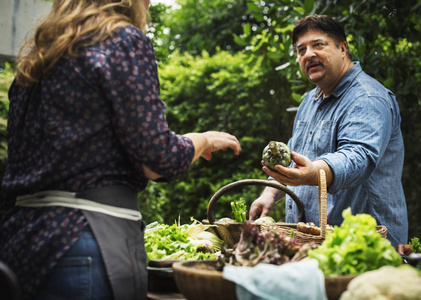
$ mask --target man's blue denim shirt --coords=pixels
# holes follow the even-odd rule
[[[401,180],[404,157],[404,146],[400,126],[401,119],[397,102],[393,93],[362,71],[359,62],[354,62],[354,66],[346,74],[330,96],[324,99],[320,89],[316,88],[309,92],[298,109],[294,123],[292,136],[288,144],[291,150],[306,156],[313,161],[319,159],[326,161],[333,173],[333,183],[329,186],[327,203],[328,225],[339,225],[343,222],[342,211],[350,206],[353,214],[366,213],[372,215],[380,225],[387,226],[387,236],[394,246],[408,243],[408,229],[407,208]],[[304,205],[306,221],[319,224],[318,191],[317,186],[288,186],[302,201]],[[298,211],[293,200],[287,195],[286,202],[286,222],[296,222]]]

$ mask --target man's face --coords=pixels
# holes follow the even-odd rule
[[[340,78],[346,56],[346,42],[341,43],[338,47],[334,40],[326,34],[317,30],[310,30],[298,38],[296,45],[297,58],[302,71],[309,80],[323,89],[328,88],[338,82]]]

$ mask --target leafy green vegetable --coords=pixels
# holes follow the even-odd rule
[[[240,199],[239,201],[231,202],[231,206],[234,219],[235,222],[246,222],[247,220],[247,207],[244,199]]]
[[[254,267],[258,264],[263,263],[279,265],[292,261],[300,260],[306,257],[309,250],[314,248],[316,244],[310,243],[302,245],[296,238],[292,238],[270,229],[266,229],[261,232],[257,226],[249,222],[242,223],[242,231],[239,242],[231,249],[222,246],[221,252],[217,254],[217,269],[222,270],[224,266],[229,265]]]
[[[326,239],[317,249],[309,251],[308,257],[317,259],[319,262],[319,268],[324,272],[325,276],[334,275],[343,275],[360,274],[367,271],[374,270],[386,265],[397,266],[402,265],[402,259],[400,255],[391,244],[390,241],[382,237],[376,230],[377,222],[373,217],[367,214],[359,214],[352,216],[350,208],[344,210],[342,214],[344,221],[340,227],[336,226],[333,232],[326,232]]]
[[[412,252],[417,253],[421,253],[421,243],[419,242],[419,238],[415,237],[414,238],[413,237],[409,243],[410,247],[412,251]]]
[[[214,252],[220,249],[224,242],[211,232],[204,231],[213,225],[204,225],[196,220],[191,219],[195,221],[189,225],[186,224],[182,225],[176,223],[172,225],[160,224],[156,222],[150,224],[146,227],[145,234],[145,249],[147,253],[147,257],[148,261],[152,259],[167,260],[200,260],[215,259]]]

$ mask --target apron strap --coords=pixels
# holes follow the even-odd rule
[[[139,210],[139,205],[137,199],[137,191],[124,186],[110,186],[102,188],[89,190],[75,193],[57,190],[48,190],[22,196],[18,196],[16,202],[16,206],[31,207],[62,206],[97,212],[120,218],[136,221],[142,220],[142,216]]]

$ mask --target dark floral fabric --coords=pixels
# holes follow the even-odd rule
[[[170,130],[165,118],[166,105],[160,98],[158,76],[154,50],[151,42],[141,30],[131,26],[116,29],[113,36],[95,45],[79,49],[78,57],[65,57],[32,88],[25,88],[14,82],[9,91],[10,104],[8,122],[8,163],[2,185],[9,206],[13,206],[16,196],[44,190],[61,190],[73,192],[113,185],[126,185],[141,191],[146,187],[148,181],[142,173],[142,164],[162,175],[166,181],[178,178],[186,172],[193,158],[194,148],[191,140],[176,134]],[[35,290],[35,285],[42,280],[42,276],[29,282],[25,280],[30,276],[35,277],[47,274],[56,261],[77,239],[86,221],[78,209],[48,208],[31,209],[15,207],[5,215],[0,228],[0,260],[12,264],[26,292]],[[23,260],[34,261],[32,266],[24,267]]]
[[[15,272],[19,282],[22,299],[31,299],[37,291],[37,287],[42,284],[45,278],[51,270],[56,264],[58,259],[77,241],[80,233],[87,224],[85,219],[80,210],[60,207],[54,208],[16,208],[8,211],[3,218],[0,233],[0,261],[4,262]]]

